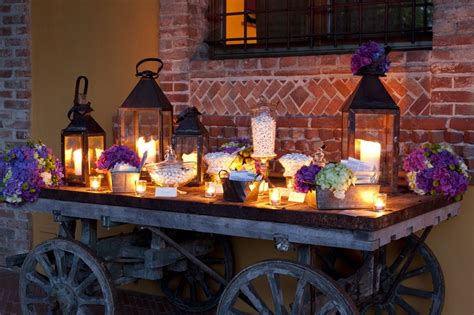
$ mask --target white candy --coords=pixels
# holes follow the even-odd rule
[[[218,173],[222,170],[229,172],[229,170],[230,166],[235,158],[235,155],[226,153],[224,152],[211,152],[213,153],[208,153],[204,156],[204,160],[208,166],[207,173],[211,175],[218,175]]]
[[[256,116],[251,118],[251,123],[253,142],[253,156],[267,157],[275,155],[274,149],[275,151],[276,127],[276,122],[274,118],[267,112],[262,112]]]
[[[178,187],[187,183],[191,181],[195,176],[195,172],[193,168],[188,168],[177,165],[176,167],[172,167],[158,168],[152,171],[149,171],[150,176],[155,183],[160,186],[171,187]]]
[[[307,166],[311,164],[312,158],[306,155],[298,153],[292,153],[290,154],[286,154],[279,159],[279,161],[283,166],[285,169],[283,176],[288,177],[293,177],[296,173],[301,167],[306,165]]]

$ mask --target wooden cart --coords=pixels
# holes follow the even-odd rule
[[[204,198],[200,188],[188,189],[188,194],[171,199],[154,198],[150,189],[145,197],[137,197],[131,194],[116,194],[101,192],[91,192],[84,188],[43,189],[39,201],[14,209],[20,210],[51,213],[60,225],[58,238],[46,241],[27,254],[11,257],[8,261],[13,265],[22,265],[20,279],[20,297],[23,314],[56,313],[59,309],[65,314],[85,313],[117,314],[115,287],[139,279],[159,280],[164,294],[186,314],[206,311],[218,305],[217,314],[373,314],[441,314],[444,297],[444,282],[441,268],[434,255],[424,242],[433,226],[459,213],[460,203],[449,202],[442,198],[417,196],[413,194],[400,194],[389,198],[386,212],[378,213],[360,210],[344,211],[317,211],[302,204],[287,203],[278,209],[263,202],[234,203]],[[234,276],[232,248],[226,236],[236,236],[274,241],[278,251],[297,250],[297,261],[271,260],[260,262],[246,268]],[[98,239],[97,224],[110,228],[123,224],[138,225],[133,233]],[[75,235],[76,222],[81,222],[81,235]],[[414,286],[418,280],[428,285],[427,289]],[[389,254],[386,245],[398,239],[396,247],[391,245]],[[421,236],[417,237],[413,233],[422,230]]]

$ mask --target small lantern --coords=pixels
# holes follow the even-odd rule
[[[98,123],[94,120],[90,114],[93,110],[86,98],[88,86],[88,79],[83,76],[79,76],[76,81],[74,102],[73,107],[69,110],[68,115],[70,122],[68,126],[62,130],[61,135],[62,162],[64,166],[65,181],[68,185],[75,186],[85,186],[89,185],[89,176],[97,174],[96,169],[96,163],[104,149],[105,145],[105,132]],[[83,93],[79,93],[79,87],[82,79],[84,82],[84,88]]]
[[[148,58],[140,61],[136,66],[136,75],[140,80],[118,110],[119,114],[119,137],[116,142],[122,145],[126,145],[133,150],[142,158],[145,151],[148,151],[146,163],[154,163],[163,160],[165,149],[171,144],[171,140],[173,123],[173,110],[171,104],[163,92],[155,81],[163,67],[163,63],[160,59],[154,58]],[[139,71],[139,66],[145,62],[154,61],[161,64],[156,72],[149,70]]]
[[[345,103],[343,107],[342,144],[342,158],[353,157],[374,166],[377,170],[382,190],[389,192],[396,192],[398,183],[399,147],[400,111],[396,104],[384,87],[378,77],[384,74],[371,71],[373,72],[361,73],[362,78],[355,90]]]
[[[184,162],[192,162],[195,166],[196,176],[194,180],[187,185],[191,186],[198,186],[202,183],[204,170],[203,163],[203,157],[208,151],[209,141],[208,132],[204,125],[201,122],[198,116],[202,114],[194,107],[190,107],[183,111],[178,117],[177,121],[178,125],[173,135],[172,140],[173,146],[176,152],[176,156]]]

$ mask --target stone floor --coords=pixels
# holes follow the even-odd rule
[[[183,315],[188,313],[177,310],[164,297],[141,294],[129,291],[119,290],[118,293],[120,306],[123,314],[128,315],[144,315],[148,314],[159,315]],[[19,302],[18,289],[18,273],[12,270],[0,268],[0,315],[19,315],[21,314]],[[207,315],[211,313],[206,313]]]

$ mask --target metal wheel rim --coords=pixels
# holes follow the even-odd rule
[[[62,239],[55,239],[45,241],[32,250],[23,263],[20,274],[19,291],[22,314],[36,314],[30,310],[29,305],[48,305],[48,314],[89,314],[90,310],[89,305],[103,305],[104,314],[109,315],[116,314],[116,292],[110,274],[103,264],[96,258],[92,251],[78,241]],[[30,296],[28,292],[30,284],[35,284],[45,292],[47,297]],[[68,303],[65,310],[59,301],[60,295],[72,297],[77,305]],[[91,272],[86,278],[77,280],[77,274],[80,270],[81,266],[88,268]],[[86,295],[86,292],[99,289],[103,298]],[[50,265],[47,272],[44,266],[46,257],[51,262],[48,253],[54,260],[55,265]],[[66,262],[66,255],[72,255],[71,266]],[[36,271],[37,266],[43,267],[43,273]],[[32,302],[32,299],[41,300],[45,302]],[[42,286],[37,284],[40,279]]]
[[[290,261],[270,260],[258,263],[244,269],[236,276],[232,280],[227,286],[223,293],[218,307],[217,314],[220,315],[239,314],[240,315],[249,313],[240,311],[234,308],[235,301],[240,296],[245,296],[254,307],[259,314],[273,314],[277,315],[284,314],[298,315],[303,313],[302,295],[309,286],[316,288],[326,296],[330,297],[319,310],[313,313],[319,315],[326,314],[331,310],[334,315],[334,311],[338,311],[340,315],[354,315],[359,313],[348,295],[339,288],[333,280],[318,270],[313,270],[306,266]],[[283,303],[283,293],[278,280],[280,275],[291,276],[298,279],[296,290],[294,297],[300,302],[293,301],[289,311]],[[267,277],[271,292],[274,311],[272,311],[258,295],[252,285],[252,281],[263,276]]]

